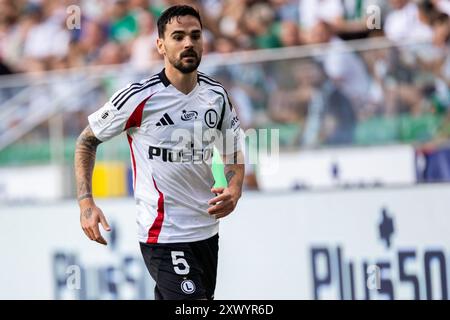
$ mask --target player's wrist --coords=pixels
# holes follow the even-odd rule
[[[93,197],[92,193],[88,192],[89,193],[86,193],[79,195],[77,199],[79,200],[77,201],[81,201],[85,199],[92,199]]]
[[[238,186],[232,185],[228,187],[229,191],[233,198],[237,200],[241,197],[242,193],[242,188],[241,188]]]
[[[85,208],[86,207],[90,207],[95,206],[94,200],[92,194],[86,194],[78,197],[78,203],[81,209]]]

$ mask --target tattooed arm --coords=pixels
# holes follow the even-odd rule
[[[95,163],[96,150],[101,141],[97,139],[89,126],[87,126],[77,139],[75,153],[75,173],[77,188],[78,203],[80,208],[80,222],[83,230],[88,238],[99,243],[106,245],[106,241],[102,236],[99,230],[98,223],[102,223],[103,228],[107,231],[111,230],[102,211],[95,205],[92,193],[92,176]]]
[[[229,157],[224,156],[223,160],[225,164],[224,171],[228,186],[225,188],[212,188],[212,192],[219,195],[212,199],[207,203],[212,206],[208,209],[208,213],[214,215],[218,219],[229,215],[235,208],[241,196],[245,170],[244,161],[242,152],[237,152]]]

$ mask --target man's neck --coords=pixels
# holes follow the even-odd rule
[[[166,76],[170,82],[176,89],[185,94],[189,94],[195,87],[197,82],[197,72],[196,70],[188,74],[184,74],[177,69],[171,65],[167,66],[166,64],[165,71]]]

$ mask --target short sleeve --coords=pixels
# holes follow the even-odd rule
[[[223,143],[224,149],[222,154],[227,155],[237,152],[242,150],[242,141],[243,135],[241,132],[240,121],[235,109],[232,104],[226,92],[224,98],[225,100],[223,106],[223,117],[221,121],[220,129],[224,139]]]
[[[88,118],[89,124],[94,134],[98,139],[102,141],[106,141],[120,134],[124,129],[127,121],[129,117],[129,113],[117,109],[109,100],[105,105],[95,112],[91,114]]]
[[[102,141],[106,141],[122,133],[122,132],[130,127],[139,127],[142,119],[142,110],[146,102],[152,94],[151,85],[155,84],[142,82],[135,84],[131,84],[115,93],[105,105],[95,112],[88,116],[88,122],[95,136]]]

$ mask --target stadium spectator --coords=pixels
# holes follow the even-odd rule
[[[295,22],[289,21],[285,21],[281,23],[280,30],[279,40],[280,40],[283,47],[297,46],[301,44],[304,40],[303,41],[302,36],[299,27]]]
[[[419,12],[423,12],[428,4],[422,3],[421,6],[423,10],[419,10],[418,6],[415,2],[408,0],[390,0],[389,2],[393,10],[387,14],[384,28],[387,38],[395,42],[413,40],[420,40],[424,41],[431,40],[432,36],[432,31],[430,26],[423,22],[424,15]]]
[[[368,71],[370,80],[369,88],[365,105],[363,109],[359,114],[360,119],[366,119],[375,116],[388,116],[393,114],[394,110],[390,109],[390,105],[385,103],[386,93],[386,77],[389,70],[389,49],[378,49],[374,50],[369,50],[361,53]]]
[[[287,21],[292,22],[299,25],[299,0],[269,0],[276,15],[276,19],[283,22]]]
[[[432,0],[432,2],[436,7],[439,11],[448,15],[450,15],[450,1],[446,0]]]
[[[269,108],[268,112],[271,120],[275,122],[284,123],[292,123],[302,125],[305,121],[307,110],[307,106],[313,94],[313,83],[318,80],[314,80],[317,76],[317,70],[311,62],[301,60],[286,67],[282,65],[276,67],[283,68],[283,77],[286,82],[282,82],[277,79],[274,81],[279,84],[277,90],[270,96],[270,100],[268,104]]]
[[[379,28],[377,24],[379,21],[380,25],[385,19],[388,8],[387,1],[383,0],[343,0],[344,14],[344,19],[338,20],[335,30],[343,39],[351,39],[364,38],[368,36],[370,32]]]
[[[353,138],[356,121],[356,117],[351,102],[326,76],[324,71],[321,66],[312,60],[304,60],[295,65],[293,76],[296,84],[292,89],[278,91],[273,97],[270,105],[273,119],[280,122],[296,122],[302,127],[301,136],[299,140],[300,145],[306,147],[314,147],[323,144],[329,145],[351,143]]]
[[[80,38],[71,48],[71,52],[78,61],[74,62],[78,65],[80,63],[83,65],[95,64],[98,59],[102,47],[107,41],[107,36],[105,28],[97,21],[93,20],[86,20],[82,25],[81,33]]]
[[[246,28],[249,33],[252,37],[252,48],[258,49],[271,48],[281,47],[281,43],[275,31],[273,22],[275,17],[273,12],[268,4],[257,3],[249,8],[248,9],[245,14],[245,18],[244,19]]]
[[[23,48],[25,39],[29,29],[33,26],[34,22],[32,10],[23,11],[20,16],[18,6],[14,5],[12,1],[1,1],[2,6],[0,12],[0,55],[7,66],[11,69],[16,71],[20,71],[24,70],[23,61]]]
[[[341,0],[302,0],[299,2],[300,10],[300,23],[302,28],[307,32],[312,32],[312,30],[318,23],[322,21],[327,22],[330,26],[334,27],[338,25],[340,21],[344,18],[344,8]]]
[[[219,31],[223,36],[235,39],[240,47],[248,47],[250,44],[250,36],[245,32],[244,27],[243,18],[245,13],[246,5],[245,1],[233,0],[228,0],[223,3],[222,12],[220,17],[218,20],[218,27]]]
[[[138,24],[135,16],[131,13],[128,0],[114,0],[113,5],[110,10],[110,14],[112,18],[110,29],[111,38],[117,42],[124,43],[130,41],[135,38],[138,32]]]
[[[222,37],[215,39],[215,43],[214,50],[217,53],[230,53],[234,52],[238,49],[237,45],[233,39],[231,38],[225,37]]]
[[[155,45],[157,37],[157,32],[154,26],[154,18],[149,12],[145,11],[139,11],[137,17],[139,25],[139,29],[138,36],[134,39],[131,47],[131,51],[130,62],[133,67],[138,70],[141,71],[148,69],[152,62],[156,60],[160,60],[159,54],[157,53]]]
[[[353,104],[357,112],[365,104],[366,94],[369,87],[369,77],[365,66],[361,58],[356,54],[350,50],[342,39],[336,36],[331,26],[327,22],[320,21],[313,27],[310,42],[314,44],[326,43],[330,46],[324,50],[317,51],[317,55],[316,59],[321,62],[327,75],[344,94],[351,99]]]
[[[111,42],[103,46],[99,54],[99,57],[97,63],[100,65],[109,65],[120,64],[125,62],[125,55],[123,49],[123,48],[120,44],[112,42]]]
[[[27,68],[31,70],[43,70],[52,69],[51,65],[55,59],[62,58],[68,54],[70,37],[68,30],[63,27],[65,20],[65,12],[62,7],[48,3],[46,7],[36,3],[29,4],[29,9],[33,15],[33,25],[28,31],[24,43],[24,58],[28,60]]]

